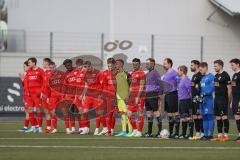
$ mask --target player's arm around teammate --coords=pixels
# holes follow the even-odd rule
[[[240,142],[240,60],[236,58],[230,61],[231,67],[234,72],[233,76],[232,77],[232,83],[231,81],[232,89],[232,109],[236,122],[237,129],[239,134],[236,140],[236,142]]]
[[[51,73],[50,66],[51,59],[47,58],[44,58],[43,61],[43,65],[42,63],[43,69],[45,69],[44,73],[44,77],[42,91],[42,105],[44,110],[46,122],[46,129],[43,131],[46,133],[50,133],[51,131],[51,116],[49,111],[48,102],[47,102],[49,99],[50,94],[49,79]]]
[[[24,106],[25,116],[24,123],[24,127],[19,130],[20,132],[24,132],[28,130],[29,122],[29,115],[27,105],[25,105],[26,97],[27,97],[26,88],[26,73],[29,68],[28,63],[28,61],[25,61],[23,65],[24,73],[24,74],[19,73],[19,77],[22,82],[23,90],[23,98]]]
[[[44,76],[44,71],[40,68],[37,65],[37,59],[34,57],[32,57],[28,59],[28,61],[29,69],[26,74],[26,90],[27,96],[26,103],[25,103],[28,107],[29,116],[30,118],[30,122],[32,127],[28,130],[25,132],[42,132],[42,123],[43,119],[41,109],[41,100],[42,88]],[[37,115],[37,120],[35,119],[34,114],[34,107],[36,107]]]
[[[131,81],[129,97],[128,102],[127,115],[129,120],[130,120],[133,130],[133,132],[129,134],[128,133],[128,137],[140,137],[142,136],[142,132],[144,121],[144,117],[143,113],[144,109],[144,103],[145,99],[144,95],[145,87],[145,74],[143,70],[141,70],[141,63],[140,59],[136,58],[135,58],[132,60],[133,70],[131,74]],[[135,112],[137,114],[138,122],[138,129],[137,126],[135,116]]]
[[[215,72],[216,72],[214,81],[215,83],[215,91],[214,106],[214,110],[217,122],[217,124],[218,136],[213,140],[220,141],[224,141],[229,140],[228,134],[229,130],[228,110],[229,104],[230,103],[229,99],[231,96],[231,80],[229,74],[225,71],[223,69],[224,64],[222,60],[218,60],[214,61],[214,68]],[[224,129],[224,135],[223,132],[223,127]]]

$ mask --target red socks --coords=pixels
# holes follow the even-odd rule
[[[144,123],[144,117],[143,116],[139,116],[138,119],[138,131],[142,132]]]
[[[136,130],[137,128],[136,122],[134,116],[130,116],[132,117],[129,117],[133,130]]]
[[[34,113],[32,112],[33,113],[29,113],[30,120],[29,118],[31,126],[35,126],[36,125],[35,122]]]
[[[28,128],[29,123],[29,119],[25,119],[24,122],[24,127]]]
[[[96,125],[95,123],[96,126],[94,127],[99,128],[100,126],[100,121],[101,123],[100,118],[100,116],[97,116],[96,119]]]
[[[68,128],[70,127],[69,119],[70,121],[70,119],[68,115],[64,115],[64,117],[65,127]]]
[[[38,113],[37,114],[37,119],[39,127],[42,127],[43,119],[42,113],[40,112]]]
[[[57,117],[58,116],[54,115],[52,117],[52,123],[53,129],[56,129],[57,127]]]

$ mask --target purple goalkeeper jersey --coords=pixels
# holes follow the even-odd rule
[[[159,83],[159,79],[160,81],[161,77],[157,70],[154,69],[150,71],[146,74],[146,90],[147,94],[149,92],[159,92],[160,88]]]
[[[184,76],[186,77],[180,79],[178,86],[178,96],[179,100],[181,100],[190,99],[191,87],[191,81],[188,76]]]
[[[162,80],[170,84],[171,84],[172,88],[171,92],[178,90],[177,89],[177,82],[178,84],[177,78],[178,74],[175,70],[171,69],[172,70],[168,70],[162,77]]]

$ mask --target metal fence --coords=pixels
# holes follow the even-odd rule
[[[118,34],[96,33],[85,33],[63,32],[53,32],[14,30],[0,31],[0,48],[1,52],[13,53],[18,54],[24,53],[27,55],[31,56],[32,54],[41,56],[42,55],[54,58],[60,58],[73,57],[83,55],[92,55],[102,59],[103,60],[114,55],[125,54],[126,61],[130,61],[134,57],[138,57],[144,60],[149,57],[155,58],[157,61],[161,61],[165,57],[169,57],[174,59],[176,65],[186,62],[190,62],[191,59],[198,59],[202,61],[210,61],[217,58],[222,58],[227,61],[231,58],[239,56],[240,50],[240,38],[220,36],[209,36],[175,35],[145,34]]]

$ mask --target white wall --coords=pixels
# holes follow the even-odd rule
[[[27,31],[26,38],[26,46],[29,53],[25,53],[21,59],[19,55],[15,65],[13,66],[7,66],[13,62],[16,53],[11,53],[10,57],[2,55],[0,63],[1,67],[1,76],[15,76],[17,72],[15,68],[21,66],[18,62],[22,62],[37,49],[36,55],[41,57],[49,51],[49,41],[48,32],[52,31],[56,32],[55,43],[54,47],[56,56],[69,57],[76,55],[68,53],[76,51],[76,54],[87,53],[99,55],[100,49],[100,33],[111,33],[106,35],[105,41],[118,40],[123,40],[125,39],[132,40],[135,45],[131,50],[123,53],[128,54],[130,60],[135,56],[140,57],[143,61],[149,56],[151,51],[150,34],[155,34],[155,57],[158,63],[162,63],[162,61],[165,57],[169,57],[173,59],[175,68],[181,64],[185,64],[189,67],[191,59],[200,59],[200,35],[204,36],[204,61],[210,62],[210,67],[215,59],[222,58],[227,66],[226,70],[231,72],[228,62],[231,58],[240,56],[240,17],[232,17],[228,15],[220,10],[208,21],[206,19],[214,10],[215,7],[207,0],[33,0],[10,0],[8,21],[10,29],[23,29]],[[139,46],[147,46],[147,53],[141,53],[137,50]],[[66,32],[80,32],[75,34]],[[119,50],[112,54],[120,52]]]
[[[29,31],[54,31],[77,32],[107,32],[109,29],[109,0],[10,0],[8,10],[8,23],[10,29],[23,29]]]

